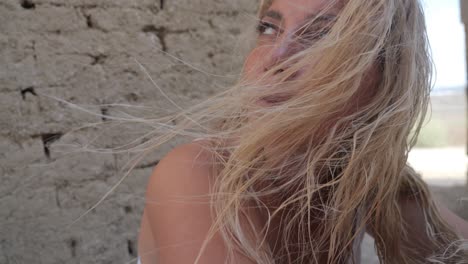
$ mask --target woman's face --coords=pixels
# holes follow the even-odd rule
[[[250,81],[256,82],[264,73],[277,64],[285,60],[295,54],[309,47],[315,42],[328,32],[341,9],[344,1],[320,0],[274,0],[269,8],[264,13],[260,20],[257,28],[258,34],[256,45],[246,58],[243,70],[243,80]],[[379,74],[376,67],[369,69],[366,79],[361,90],[356,94],[350,100],[353,105],[362,105],[369,101],[372,96],[373,92],[370,92],[377,84]],[[268,96],[261,99],[258,103],[261,105],[268,105],[277,103],[287,99],[277,96]],[[296,72],[290,80],[299,77],[302,72]],[[309,65],[313,68],[314,63],[312,60]],[[268,85],[268,80],[262,80],[264,82]],[[276,72],[284,70],[285,69],[281,69]],[[334,5],[330,4],[334,1]],[[288,95],[282,97],[288,97]]]
[[[322,34],[326,32],[339,11],[338,7],[327,8],[326,14],[322,15],[311,24],[304,28],[304,25],[319,14],[324,8],[329,6],[331,0],[274,0],[272,4],[260,19],[257,29],[258,35],[256,46],[250,53],[246,59],[244,66],[243,76],[245,80],[255,80],[265,72],[276,64],[300,51],[305,49]]]

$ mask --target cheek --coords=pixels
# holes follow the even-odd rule
[[[249,80],[254,80],[260,76],[263,72],[266,65],[267,59],[270,53],[270,49],[266,47],[256,47],[249,53],[245,60],[242,73],[244,79]]]

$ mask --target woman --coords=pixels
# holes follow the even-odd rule
[[[155,168],[148,184],[145,208],[140,232],[139,255],[142,264],[193,263],[359,263],[359,243],[365,231],[374,237],[379,258],[382,263],[468,263],[467,249],[461,238],[468,238],[468,224],[441,205],[436,205],[426,185],[406,163],[408,152],[414,144],[428,105],[431,70],[423,13],[418,0],[273,0],[260,3],[257,43],[246,59],[242,76],[237,84],[227,92],[178,116],[186,119],[165,136],[165,140],[177,134],[201,135],[205,138],[174,148]]]

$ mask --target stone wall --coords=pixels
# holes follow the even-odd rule
[[[111,121],[105,116],[119,113],[114,104],[127,104],[144,106],[148,116],[157,115],[171,105],[148,77],[153,79],[166,95],[182,105],[187,105],[211,95],[233,81],[242,63],[244,37],[243,33],[255,20],[256,1],[241,0],[0,0],[0,243],[0,263],[129,263],[137,255],[137,235],[143,206],[146,183],[153,167],[170,146],[163,148],[142,162],[99,206],[70,226],[69,225],[100,199],[124,175],[119,170],[129,158],[126,154],[109,154],[94,152],[72,152],[73,148],[62,148],[68,144],[84,144],[100,133],[105,133],[96,143],[109,148],[127,142],[129,133],[139,130],[131,126],[127,133],[111,128],[81,127],[87,124],[105,125]],[[84,107],[89,113],[76,108]]]

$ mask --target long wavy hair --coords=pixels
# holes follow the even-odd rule
[[[150,141],[151,149],[178,135],[208,138],[210,143],[205,146],[213,155],[213,168],[216,173],[215,183],[210,194],[215,221],[204,246],[217,231],[222,235],[230,253],[241,252],[255,263],[344,263],[354,258],[353,246],[362,231],[367,230],[374,236],[377,252],[381,263],[468,263],[468,257],[458,236],[441,217],[432,199],[427,186],[407,163],[408,153],[414,145],[428,108],[432,71],[423,11],[419,0],[347,0],[326,33],[305,42],[299,33],[296,41],[305,45],[303,50],[278,63],[255,81],[240,79],[233,87],[207,100],[176,115],[157,121],[163,133]],[[426,221],[419,223],[425,231],[427,252],[423,253],[413,244],[399,201],[412,198],[420,207]],[[367,90],[368,100],[355,102],[369,76],[369,69],[377,69],[378,80]],[[274,94],[280,95],[285,93],[291,94],[286,101],[266,106],[258,105],[258,100]],[[262,15],[273,1],[261,1],[258,14]],[[300,70],[305,71],[299,78],[290,80]],[[278,232],[277,240],[272,241],[271,233]],[[303,28],[314,23],[312,18]],[[329,1],[331,7],[339,1]],[[317,17],[326,13],[326,7]]]

